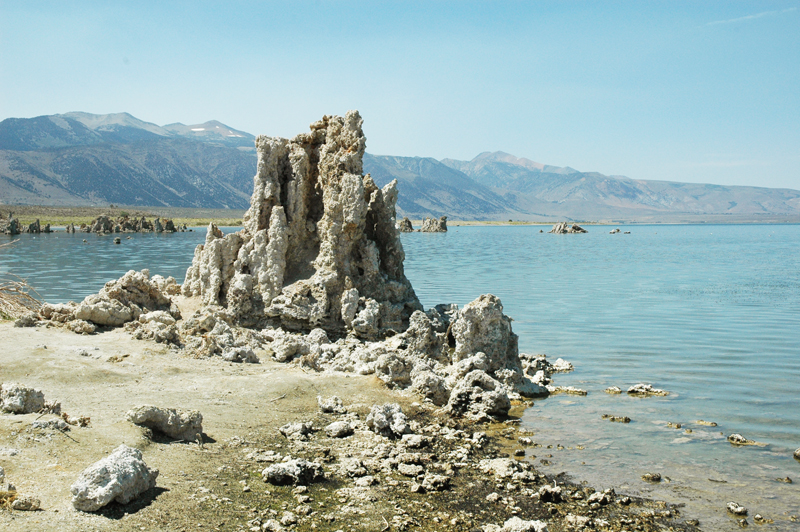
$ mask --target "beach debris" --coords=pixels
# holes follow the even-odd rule
[[[374,405],[367,416],[366,423],[369,429],[378,434],[391,438],[401,438],[403,435],[411,432],[408,421],[399,404],[395,403],[380,405]]]
[[[0,318],[5,319],[16,319],[21,318],[31,312],[38,312],[42,305],[41,301],[37,298],[38,294],[25,280],[15,275],[4,272],[0,274]],[[27,318],[20,323],[30,323]],[[15,325],[16,326],[32,326],[30,325]]]
[[[655,388],[654,389],[652,385],[641,383],[635,385],[630,387],[626,392],[630,395],[642,397],[657,396],[666,396],[670,394],[667,391]]]
[[[306,485],[312,482],[324,479],[324,471],[320,463],[314,462],[310,462],[304,459],[290,459],[269,466],[262,471],[262,477],[264,481],[275,485],[300,484]]]
[[[748,515],[748,510],[744,507],[735,502],[728,502],[726,506],[727,511],[735,515],[740,516],[744,516]]]
[[[604,388],[604,392],[608,394],[621,394],[622,392],[620,388],[616,386],[611,386],[605,389]]]
[[[603,414],[600,418],[608,420],[612,422],[629,423],[631,422],[631,418],[630,418],[626,416],[616,416],[608,414]]]
[[[113,501],[126,504],[156,485],[156,480],[159,474],[158,470],[149,468],[143,460],[141,451],[121,444],[109,455],[90,466],[81,473],[71,488],[73,506],[78,510],[89,512],[93,512]]]
[[[661,482],[662,478],[661,473],[650,472],[646,473],[641,477],[644,481],[653,483],[657,483]]]
[[[318,396],[317,399],[320,410],[324,413],[328,413],[343,414],[347,412],[347,409],[343,406],[343,402],[339,397],[335,396],[324,398],[322,396]]]
[[[447,228],[446,224],[447,218],[446,216],[442,216],[437,219],[433,217],[426,217],[423,219],[421,229],[420,227],[419,232],[447,232]]]
[[[182,410],[171,408],[163,408],[150,405],[141,405],[127,412],[126,417],[128,421],[160,432],[172,438],[187,441],[198,441],[202,434],[202,414],[195,410]]]
[[[756,442],[748,439],[741,435],[742,434],[734,433],[727,437],[727,441],[736,446],[741,446],[756,445]]]
[[[566,222],[559,222],[553,226],[549,233],[558,234],[571,234],[586,233],[589,232],[576,224],[571,224],[571,225]]]
[[[397,222],[396,227],[399,232],[413,232],[414,230],[411,222],[408,217],[404,217],[403,219]]]
[[[27,387],[19,383],[3,383],[0,387],[0,409],[4,412],[16,414],[24,414],[38,412],[45,408],[45,401],[43,391],[36,389]]]

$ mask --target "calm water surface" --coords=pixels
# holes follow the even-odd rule
[[[425,308],[447,301],[463,305],[486,292],[500,297],[520,339],[520,350],[571,360],[577,370],[556,377],[557,384],[578,386],[590,392],[586,397],[558,395],[538,402],[525,412],[524,423],[536,432],[534,439],[544,447],[530,449],[528,453],[553,464],[539,466],[552,473],[567,472],[596,486],[687,504],[685,513],[699,518],[705,530],[739,530],[723,508],[730,499],[749,508],[751,517],[757,512],[776,521],[768,530],[799,530],[800,522],[790,522],[790,515],[800,515],[800,463],[791,458],[800,441],[800,225],[739,225],[641,226],[619,227],[632,233],[609,235],[610,227],[591,226],[585,235],[549,235],[532,226],[492,227],[452,227],[447,234],[403,234],[407,274]],[[192,233],[136,234],[114,246],[112,238],[81,234],[22,235],[16,246],[0,249],[0,270],[25,276],[47,302],[79,300],[130,269],[149,268],[152,274],[172,275],[181,283],[196,245],[205,241],[205,228]],[[611,384],[624,389],[640,381],[671,391],[670,397],[641,399],[602,393]],[[736,431],[764,446],[734,448],[724,438]],[[658,485],[643,484],[639,476],[652,470],[670,479]],[[624,425],[600,420],[602,413],[630,416],[634,422]],[[714,429],[693,423],[701,419],[718,423]],[[682,429],[667,428],[667,422],[682,423]],[[775,481],[788,476],[795,484]]]

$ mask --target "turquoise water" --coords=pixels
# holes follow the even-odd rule
[[[561,356],[576,365],[573,373],[556,376],[557,384],[578,386],[590,392],[586,397],[558,395],[535,403],[523,420],[543,446],[529,451],[552,465],[539,465],[552,473],[567,472],[594,485],[686,504],[686,514],[698,517],[706,530],[739,530],[723,508],[732,499],[755,513],[776,520],[769,530],[800,530],[790,515],[800,515],[800,464],[790,456],[800,442],[800,225],[636,225],[619,227],[632,233],[609,235],[610,226],[588,226],[588,235],[549,235],[532,226],[452,227],[447,234],[403,234],[407,274],[425,308],[442,302],[467,303],[485,292],[501,297],[524,352],[546,353],[551,360]],[[191,233],[133,235],[114,246],[112,238],[81,234],[22,235],[15,246],[0,249],[0,270],[25,276],[48,302],[79,300],[130,269],[150,268],[152,274],[171,275],[181,282],[196,245],[205,239],[204,228]],[[640,381],[671,391],[667,398],[637,399],[601,391],[612,384],[624,389]],[[734,431],[765,445],[736,448],[724,441]],[[644,484],[639,476],[653,470],[670,479],[658,485]],[[626,425],[600,420],[600,414],[629,415],[633,421]],[[701,419],[718,423],[714,428],[693,424]],[[788,476],[797,482],[789,485],[774,480]],[[680,430],[667,427],[667,422],[682,423]]]

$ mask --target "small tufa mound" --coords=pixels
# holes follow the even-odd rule
[[[45,401],[43,392],[34,388],[26,387],[18,383],[3,383],[0,387],[0,410],[10,413],[17,414],[25,414],[38,412],[45,408]]]
[[[627,392],[630,395],[642,397],[657,396],[665,396],[669,395],[669,392],[659,389],[653,388],[652,385],[640,383],[629,388]]]
[[[72,503],[77,510],[88,512],[93,512],[113,501],[126,504],[142,493],[155,486],[158,470],[149,468],[142,459],[142,452],[136,449],[121,445],[111,454],[85,469],[71,487]]]
[[[202,436],[202,415],[199,411],[193,410],[188,411],[156,407],[149,405],[143,405],[130,410],[126,416],[129,422],[156,430],[176,439],[188,441],[196,441]]]
[[[300,484],[304,485],[324,479],[324,471],[320,463],[314,462],[310,462],[303,459],[291,459],[280,463],[271,465],[262,471],[262,477],[264,481],[276,485]]]
[[[404,217],[401,221],[397,222],[396,227],[399,232],[405,232],[405,233],[414,231],[411,221],[408,217]]]
[[[332,396],[327,398],[323,398],[322,396],[318,396],[317,399],[320,410],[324,413],[328,413],[343,414],[347,412],[347,409],[343,406],[343,402],[340,398],[336,396]]]
[[[729,502],[726,506],[727,511],[735,515],[740,516],[747,516],[748,512],[747,508],[744,507],[735,502]]]
[[[422,225],[419,231],[422,232],[447,232],[447,227],[446,225],[447,217],[443,216],[438,219],[432,217],[430,218],[424,218]],[[410,221],[409,224],[410,227]]]
[[[752,440],[746,438],[740,434],[736,433],[727,436],[727,441],[732,444],[737,446],[741,446],[756,445],[756,442]]]
[[[604,392],[608,394],[620,394],[622,393],[620,388],[616,386],[612,386],[605,389]]]
[[[232,362],[254,363],[256,364],[260,362],[258,357],[252,349],[243,345],[242,347],[236,347],[223,351],[221,356],[224,360]]]
[[[403,435],[411,432],[407,419],[399,404],[394,403],[390,404],[378,405],[373,406],[366,420],[367,426],[374,432],[390,438],[399,438]]]

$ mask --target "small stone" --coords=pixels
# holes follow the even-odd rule
[[[742,516],[747,516],[748,512],[747,508],[744,507],[735,502],[730,502],[726,505],[726,509],[731,513],[735,515]]]
[[[498,493],[494,492],[486,496],[486,501],[491,503],[495,503],[496,502],[500,499],[500,495]]]
[[[421,466],[412,464],[400,463],[398,466],[398,472],[403,475],[411,477],[415,477],[419,475],[424,472],[424,468]]]
[[[34,511],[39,510],[41,504],[40,500],[35,498],[29,497],[18,497],[13,501],[12,505],[12,509],[20,511]]]
[[[646,473],[641,477],[643,481],[650,482],[656,483],[661,482],[662,478],[660,473]]]
[[[171,408],[162,408],[150,405],[143,405],[130,410],[126,415],[128,421],[163,433],[172,438],[187,441],[195,441],[202,436],[202,414],[195,410],[182,410]]]
[[[309,462],[303,459],[292,459],[287,461],[271,465],[262,471],[262,476],[265,481],[275,485],[297,484],[299,481],[304,484],[323,479],[325,474],[320,463],[313,462]]]
[[[427,491],[440,491],[444,490],[448,488],[450,484],[450,477],[444,475],[426,474],[422,482],[422,487]]]
[[[347,410],[343,405],[342,401],[338,396],[333,396],[326,398],[321,397],[323,396],[318,396],[317,399],[321,412],[328,413],[343,414],[347,412]]]
[[[121,445],[106,457],[100,460],[83,471],[71,487],[72,503],[76,509],[87,512],[94,512],[114,500],[125,505],[142,493],[155,486],[159,471],[149,468],[142,459],[142,454],[140,450]]]
[[[287,439],[294,440],[307,440],[309,435],[313,434],[313,423],[304,423],[296,422],[287,424],[279,428],[280,433],[284,435]]]

